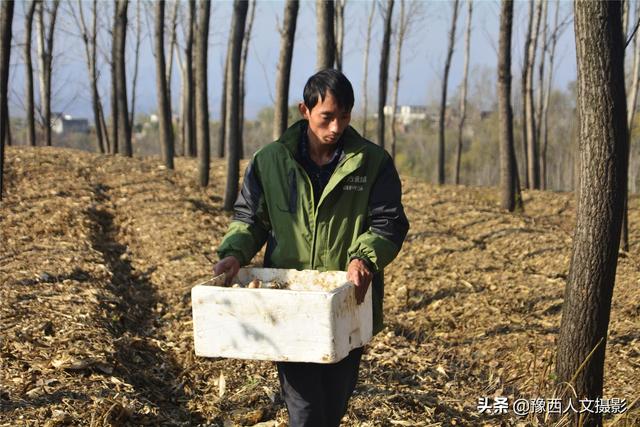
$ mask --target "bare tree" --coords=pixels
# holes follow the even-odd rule
[[[541,16],[543,0],[536,0],[535,12],[532,25],[531,40],[529,45],[528,64],[529,70],[527,71],[525,113],[527,116],[526,124],[527,136],[527,147],[528,151],[527,160],[527,169],[529,188],[534,189],[540,189],[539,156],[539,147],[536,138],[536,131],[535,106],[533,88],[534,71],[537,46]]]
[[[514,146],[513,123],[513,116],[511,104],[511,48],[513,13],[513,0],[502,0],[501,5],[498,62],[498,103],[500,150],[500,169],[501,207],[511,212],[523,209],[522,200],[520,193],[517,166]]]
[[[101,123],[100,110],[101,112],[101,102],[98,87],[98,76],[96,63],[97,61],[97,13],[96,6],[97,0],[93,0],[92,5],[92,26],[90,31],[88,28],[85,20],[83,2],[78,0],[78,8],[79,16],[72,7],[71,9],[72,15],[80,31],[85,50],[85,58],[89,79],[92,107],[94,118],[96,134],[96,140],[98,152],[105,153],[105,147]]]
[[[186,23],[183,8],[178,7],[177,22],[182,28],[183,44],[179,44],[177,34],[176,37],[176,56],[180,73],[181,86],[180,91],[180,110],[179,114],[180,132],[180,138],[182,149],[182,155],[186,156],[195,157],[196,153],[194,134],[194,104],[193,55],[195,10],[196,0],[187,0],[188,12],[187,10]]]
[[[541,164],[540,160],[541,156],[540,152],[541,148],[541,137],[543,130],[544,121],[542,119],[542,115],[544,107],[544,96],[545,60],[547,55],[548,45],[548,1],[541,1],[541,26],[540,35],[541,39],[540,50],[538,65],[538,86],[536,92],[536,101],[534,102],[535,116],[535,138],[538,154],[535,160],[538,164],[539,188],[543,190],[546,189],[546,180],[540,169]]]
[[[334,16],[334,0],[316,0],[317,28],[317,64],[316,69],[321,70],[333,67],[335,60]]]
[[[227,173],[227,181],[224,202],[224,209],[228,211],[232,210],[237,197],[238,190],[239,168],[239,138],[240,134],[239,129],[240,125],[239,120],[239,84],[240,71],[241,53],[245,29],[245,25],[248,7],[248,2],[241,0],[234,0],[234,10],[231,27],[232,28],[231,37],[232,41],[230,53],[230,63],[228,72],[227,103],[227,120],[226,149],[228,162]]]
[[[464,124],[466,119],[467,87],[469,64],[470,42],[472,15],[473,6],[472,4],[472,0],[467,0],[467,22],[465,36],[464,61],[462,87],[460,97],[460,118],[458,126],[458,138],[456,154],[454,180],[454,181],[457,186],[460,182],[460,169]]]
[[[27,128],[26,134],[27,136],[27,144],[30,146],[36,146],[35,123],[33,67],[31,54],[32,48],[32,37],[33,19],[37,2],[33,0],[24,3],[25,9],[25,40],[24,49],[25,71],[26,116]]]
[[[114,40],[116,43],[116,55],[114,59],[116,76],[116,97],[118,120],[118,141],[122,148],[122,154],[128,157],[132,157],[131,132],[131,126],[129,121],[126,80],[126,60],[125,56],[126,48],[127,18],[128,0],[116,0],[116,12],[114,24]]]
[[[283,134],[287,127],[288,117],[288,105],[290,76],[298,13],[299,5],[298,0],[287,0],[285,6],[283,24],[279,31],[280,33],[280,53],[278,65],[278,71],[276,83],[276,99],[274,116],[273,140],[278,139]]]
[[[335,0],[335,19],[334,23],[335,33],[335,43],[336,47],[335,58],[335,66],[338,71],[342,71],[343,58],[344,46],[344,35],[345,31],[344,24],[345,9],[347,0]]]
[[[368,76],[369,54],[371,37],[371,33],[373,22],[373,18],[375,14],[376,2],[371,2],[370,10],[368,20],[363,59],[363,81],[362,85],[363,101],[363,117],[362,134],[366,139],[367,129],[368,101],[367,94],[368,96]]]
[[[133,128],[135,125],[135,108],[137,96],[136,91],[138,78],[139,62],[141,40],[142,36],[141,15],[141,1],[136,1],[136,38],[134,52],[134,61],[133,76],[131,90],[131,106],[129,114],[129,122]]]
[[[118,46],[119,44],[117,38],[119,31],[117,30],[118,20],[117,12],[118,12],[117,0],[113,5],[114,9],[114,15],[111,33],[111,57],[108,59],[109,63],[111,76],[110,95],[111,117],[111,135],[110,154],[117,154],[119,151],[119,146],[122,142],[119,139],[119,116],[118,111],[119,107],[118,96],[118,75],[117,68]]]
[[[227,91],[229,75],[231,45],[232,41],[231,33],[232,29],[230,27],[230,32],[228,37],[226,59],[225,59],[222,82],[223,82],[221,98],[220,113],[220,123],[218,137],[218,150],[217,152],[218,158],[224,158],[225,154],[226,129],[227,105]]]
[[[629,13],[630,9],[629,6],[630,0],[621,0],[623,8],[622,27],[623,34],[626,40],[626,36],[628,31],[629,17]]]
[[[451,28],[449,34],[449,39],[442,84],[442,93],[440,105],[438,141],[438,184],[442,186],[445,182],[445,122],[447,95],[449,73],[455,44],[456,27],[459,8],[459,0],[454,0],[452,15]]]
[[[541,132],[540,139],[540,166],[541,188],[545,190],[547,186],[546,171],[547,163],[548,131],[548,110],[551,93],[554,70],[554,66],[555,52],[557,43],[559,26],[559,12],[560,8],[559,0],[556,0],[555,4],[554,21],[553,28],[550,35],[550,42],[548,70],[545,92],[542,104],[542,111],[540,121]]]
[[[158,104],[159,129],[162,158],[166,167],[170,169],[174,169],[174,147],[173,132],[171,120],[171,105],[169,97],[164,48],[164,30],[165,24],[164,20],[165,0],[160,0],[155,3],[156,14],[155,21],[155,49],[156,75],[156,81]]]
[[[400,0],[400,13],[398,19],[396,38],[396,66],[394,82],[393,86],[392,105],[390,129],[391,131],[391,157],[395,160],[396,146],[396,113],[398,100],[401,66],[402,49],[407,29],[407,21],[405,13],[405,0]]]
[[[59,4],[59,0],[54,0],[51,5],[51,9],[46,8],[47,3],[43,1],[38,2],[37,12],[38,14],[37,24],[38,30],[38,50],[39,64],[40,96],[42,125],[45,143],[47,146],[51,146],[51,128],[52,124],[51,109],[51,78],[53,67],[53,48],[54,34]],[[49,18],[48,25],[45,21],[45,8]]]
[[[384,148],[385,144],[385,124],[384,107],[386,103],[388,81],[389,63],[389,58],[391,31],[391,24],[393,12],[394,0],[387,0],[386,6],[383,11],[384,29],[383,38],[381,48],[379,75],[378,98],[377,144]]]
[[[395,160],[396,150],[396,117],[399,89],[401,77],[402,52],[404,44],[415,22],[420,19],[422,14],[421,3],[413,1],[409,3],[408,11],[405,5],[405,0],[401,0],[400,7],[400,14],[397,25],[396,40],[395,76],[393,85],[392,104],[392,110],[390,127],[391,133],[391,156]]]
[[[209,117],[207,93],[207,59],[210,11],[210,1],[201,1],[199,8],[198,24],[196,35],[195,93],[196,97],[196,130],[199,180],[200,186],[207,187],[209,180],[210,147],[209,146]]]
[[[180,5],[179,0],[174,0],[172,13],[169,19],[170,26],[169,29],[169,34],[167,51],[167,55],[165,56],[166,62],[166,71],[167,91],[170,108],[170,112],[172,112],[171,104],[172,102],[172,92],[171,85],[173,73],[174,53],[177,42],[177,26],[179,10]]]
[[[195,158],[196,155],[194,117],[194,87],[193,64],[192,58],[194,39],[195,11],[195,0],[188,0],[188,17],[187,32],[184,50],[184,65],[183,80],[184,82],[182,95],[183,103],[181,122],[183,127],[182,134],[184,149],[185,154]]]
[[[528,157],[528,135],[527,131],[528,127],[527,104],[528,100],[527,91],[528,87],[527,84],[530,67],[530,47],[533,28],[535,5],[533,0],[529,2],[528,24],[525,39],[523,54],[524,55],[521,73],[521,96],[523,104],[522,107],[522,141],[524,165],[524,171],[525,187],[529,189],[529,176],[527,172],[527,166],[529,162]]]
[[[247,19],[245,32],[242,45],[240,68],[239,85],[239,155],[242,160],[244,157],[244,124],[245,120],[244,115],[244,109],[246,90],[245,78],[248,53],[256,7],[256,0],[249,1],[249,10]]]
[[[636,34],[634,35],[633,44],[633,65],[631,83],[631,91],[628,96],[627,105],[628,140],[629,140],[628,148],[630,147],[630,143],[637,103],[638,93],[638,88],[640,81],[640,43]],[[624,251],[629,251],[628,213],[628,190],[625,196],[622,227],[621,246]],[[636,9],[635,14],[636,20],[640,20],[640,2],[636,2]],[[630,151],[628,149],[627,158],[627,162],[629,162]]]
[[[579,133],[581,165],[581,185],[569,275],[566,287],[558,345],[556,372],[558,384],[568,384],[572,389],[568,391],[576,403],[580,399],[594,399],[602,397],[605,351],[613,290],[615,282],[624,198],[627,182],[627,152],[628,148],[627,117],[624,81],[624,42],[622,37],[621,6],[620,2],[590,2],[576,1],[574,5],[578,80],[577,107],[580,113]],[[572,423],[588,427],[602,425],[602,414],[583,413],[571,414],[574,418]]]
[[[8,104],[8,82],[10,63],[10,56],[12,32],[12,25],[14,10],[14,0],[0,2],[0,100],[0,201],[2,200],[3,190],[4,158],[4,151],[5,139],[7,136],[7,129],[10,125],[9,121]]]

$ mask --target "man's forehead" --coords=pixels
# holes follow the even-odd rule
[[[340,112],[348,112],[351,111],[343,107],[338,107],[338,100],[334,93],[330,90],[326,90],[323,98],[322,93],[318,93],[318,104],[315,106],[320,110],[329,112],[333,112],[340,109]]]

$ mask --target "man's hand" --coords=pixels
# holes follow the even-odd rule
[[[364,300],[367,291],[373,277],[373,273],[368,268],[363,260],[355,258],[349,264],[347,272],[347,280],[354,283],[357,304],[361,304]]]
[[[224,258],[214,265],[213,269],[215,276],[225,273],[225,281],[227,285],[230,285],[233,278],[238,272],[240,268],[240,264],[238,260],[233,256],[229,256]]]

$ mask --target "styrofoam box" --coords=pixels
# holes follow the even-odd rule
[[[372,336],[372,316],[371,293],[369,289],[362,304],[356,305],[354,285],[346,281],[346,273],[338,271],[326,272],[260,268],[245,268],[240,270],[233,283],[246,284],[256,278],[264,282],[283,281],[289,284],[289,289],[268,289],[232,288],[200,284],[192,288],[192,302],[195,351],[197,356],[261,360],[327,363],[334,363],[346,357],[351,350],[369,342]]]

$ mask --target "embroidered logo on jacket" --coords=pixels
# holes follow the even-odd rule
[[[343,191],[364,191],[364,186],[358,184],[366,184],[367,180],[367,176],[360,176],[355,175],[351,176],[347,176],[346,181],[347,185],[343,185]]]

